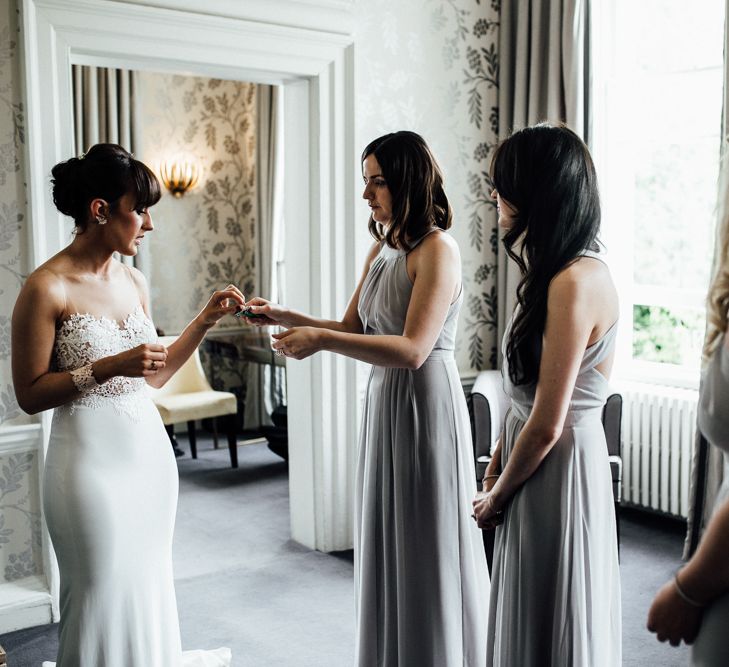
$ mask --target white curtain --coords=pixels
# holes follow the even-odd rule
[[[136,81],[137,73],[133,71],[74,65],[72,69],[74,113],[75,149],[78,156],[97,143],[114,143],[120,145],[131,153],[135,152],[139,136],[139,113],[136,91],[138,87]],[[143,245],[135,258],[119,257],[122,261],[133,264],[148,275],[149,258],[147,246]]]
[[[697,432],[695,439],[692,461],[689,511],[686,542],[684,548],[684,558],[689,558],[696,549],[701,535],[713,512],[715,499],[723,480],[723,457],[721,451],[711,445]],[[724,45],[724,69],[721,159],[717,204],[717,225],[712,272],[713,276],[721,259],[722,241],[729,232],[729,156],[729,28],[725,18]],[[729,0],[725,1],[725,16],[729,18]]]
[[[590,88],[589,31],[590,0],[510,0],[501,2],[499,45],[499,140],[505,139],[514,131],[542,121],[563,122],[589,143],[590,125],[589,92]],[[500,341],[515,305],[517,285],[520,279],[518,268],[508,257],[500,243],[498,253],[498,336]]]
[[[258,84],[256,94],[256,177],[256,191],[258,218],[256,229],[256,280],[257,294],[279,303],[285,301],[281,289],[284,284],[283,267],[283,253],[282,186],[283,145],[282,136],[280,87]],[[244,420],[245,428],[252,429],[271,424],[270,414],[276,406],[285,402],[284,390],[285,382],[283,368],[251,363],[248,366]]]

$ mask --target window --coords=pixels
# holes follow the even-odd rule
[[[697,382],[704,328],[704,306],[713,255],[719,159],[723,85],[724,0],[707,0],[694,6],[681,0],[601,0],[596,5],[595,38],[595,85],[594,148],[603,201],[603,238],[621,299],[621,329],[617,373],[653,380]]]

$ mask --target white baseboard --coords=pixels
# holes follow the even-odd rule
[[[0,583],[0,634],[39,625],[47,624],[52,622],[52,600],[44,578],[39,576],[34,576],[12,582]]]

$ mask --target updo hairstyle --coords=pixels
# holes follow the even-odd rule
[[[108,216],[115,213],[123,196],[132,193],[134,200],[133,210],[140,210],[150,207],[159,201],[161,194],[159,181],[152,171],[143,163],[133,157],[128,151],[116,144],[103,143],[94,145],[82,156],[69,159],[54,166],[52,170],[53,201],[59,211],[73,219],[76,227],[76,233],[83,233],[92,221],[88,204],[95,199],[103,199],[109,204]]]

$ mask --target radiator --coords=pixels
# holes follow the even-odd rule
[[[680,517],[686,517],[688,513],[690,470],[695,429],[698,391],[690,389],[667,387],[638,383],[624,383],[620,388],[623,398],[622,441],[623,481],[623,502]]]

